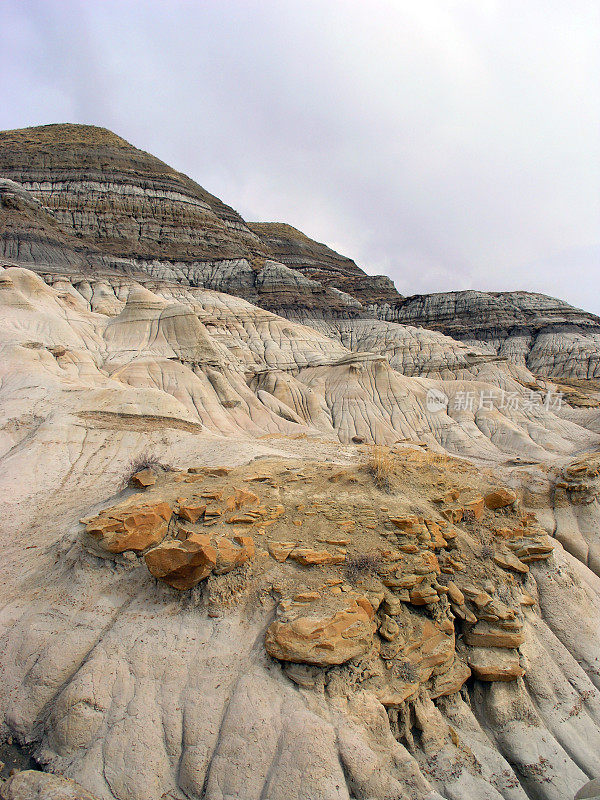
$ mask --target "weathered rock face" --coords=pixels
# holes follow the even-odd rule
[[[52,125],[0,133],[0,255],[10,262],[45,272],[96,274],[128,273],[144,280],[144,276],[232,293],[271,310],[305,314],[312,309],[320,309],[320,313],[355,315],[361,306],[357,300],[274,260],[272,251],[235,211],[185,176],[103,128],[78,125]],[[361,280],[370,280],[358,267],[354,267]]]
[[[41,273],[115,276],[125,273],[145,282],[156,280],[232,293],[283,316],[319,326],[326,322],[342,325],[341,335],[365,341],[365,326],[357,326],[358,337],[352,332],[352,321],[369,321],[371,350],[395,350],[399,361],[407,361],[408,374],[420,374],[412,362],[427,363],[426,353],[417,345],[413,352],[404,352],[396,323],[436,330],[466,344],[457,361],[469,369],[494,357],[527,367],[536,375],[568,380],[567,389],[574,398],[581,387],[573,389],[572,382],[600,378],[600,319],[552,298],[524,292],[492,293],[469,291],[402,298],[387,277],[366,275],[354,262],[282,223],[246,223],[236,212],[194,182],[105,129],[76,125],[54,125],[0,133],[0,255],[9,263],[26,266]],[[434,357],[443,369],[456,367],[441,354]],[[425,369],[435,371],[431,361]]]
[[[70,780],[57,776],[32,770],[26,770],[17,774],[8,780],[5,785],[0,787],[0,797],[4,800],[97,800],[81,786]]]
[[[87,534],[105,534],[106,521],[123,520],[145,533],[143,510],[172,512],[182,521],[163,531],[160,543],[144,539],[144,562],[152,577],[179,591],[190,590],[212,576],[212,589],[221,597],[227,586],[280,595],[274,620],[265,631],[265,652],[281,662],[324,668],[349,663],[369,665],[359,682],[363,690],[372,691],[386,709],[397,709],[424,690],[434,699],[459,691],[473,670],[481,681],[513,681],[525,675],[517,650],[525,643],[522,606],[528,607],[522,593],[503,591],[506,603],[484,589],[481,583],[518,586],[512,574],[517,573],[522,586],[529,580],[529,569],[503,542],[523,550],[523,542],[536,543],[535,559],[546,560],[553,554],[531,513],[517,512],[514,493],[500,486],[490,493],[513,501],[493,508],[483,503],[483,494],[472,486],[458,487],[448,480],[455,465],[437,458],[438,476],[446,475],[441,496],[432,498],[437,507],[434,517],[397,514],[403,506],[400,477],[414,462],[414,456],[391,454],[386,491],[392,495],[386,507],[378,508],[383,491],[376,475],[367,464],[341,473],[327,465],[306,464],[299,474],[277,462],[264,462],[259,473],[250,468],[234,470],[193,468],[189,473],[146,469],[147,490],[85,522]],[[137,541],[119,542],[118,550],[110,540],[102,543],[107,553],[142,550]],[[487,562],[475,569],[482,541],[492,538]],[[426,491],[432,461],[423,457],[419,482]],[[321,673],[290,672],[292,679],[304,685]],[[233,583],[220,585],[218,578],[234,572]],[[295,530],[295,541],[283,541],[280,536]],[[333,497],[322,490],[331,483],[337,486]],[[476,584],[464,578],[478,572]],[[496,528],[498,516],[506,527]],[[479,513],[466,513],[476,506]]]
[[[251,257],[265,253],[260,241],[237,213],[189,179],[152,156],[139,150],[106,129],[80,125],[49,125],[37,128],[0,132],[0,175],[17,182],[46,207],[64,230],[114,256],[144,260],[156,259],[186,261]]]
[[[380,319],[433,329],[487,352],[524,364],[536,375],[575,379],[600,378],[600,318],[545,295],[525,292],[493,292],[461,291],[409,297],[392,304],[376,304],[372,309]]]
[[[250,228],[257,233],[278,261],[290,268],[299,271],[307,277],[327,287],[338,289],[355,298],[365,307],[371,304],[394,303],[401,299],[391,280],[385,276],[369,276],[351,259],[341,255],[323,244],[313,240],[290,225],[279,223],[248,223]]]

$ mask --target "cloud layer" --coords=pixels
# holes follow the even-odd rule
[[[63,121],[82,122],[105,126],[185,172],[251,220],[286,221],[352,257],[369,272],[390,274],[403,294],[470,288],[496,290],[521,288],[553,294],[600,314],[600,12],[596,0],[418,0],[206,0],[202,2],[6,1],[0,4],[0,46],[4,57],[0,80],[0,129]]]

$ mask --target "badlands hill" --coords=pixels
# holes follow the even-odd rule
[[[58,125],[0,133],[0,473],[2,572],[0,588],[0,753],[4,800],[234,800],[566,800],[600,774],[600,407],[598,318],[540,294],[465,292],[402,298],[387,278],[369,276],[352,261],[285,224],[250,223],[188,178],[102,128]]]

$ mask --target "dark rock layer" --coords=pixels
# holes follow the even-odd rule
[[[0,256],[4,263],[25,266],[45,276],[56,273],[94,276],[124,273],[139,280],[202,287],[237,295],[270,311],[302,322],[367,319],[430,328],[494,355],[528,366],[535,374],[583,380],[600,379],[600,319],[553,298],[525,292],[496,293],[468,291],[401,297],[388,277],[367,275],[355,262],[288,225],[279,223],[246,223],[238,213],[184,175],[103,128],[67,124],[0,132]]]
[[[92,126],[60,124],[0,133],[0,175],[17,182],[48,209],[64,230],[116,256],[149,259],[190,260],[265,256],[267,252],[258,236],[249,229],[239,214],[191,180],[149,154],[139,150],[109,131]]]
[[[248,223],[250,228],[259,235],[278,261],[293,269],[300,271],[309,278],[329,287],[333,287],[352,295],[364,305],[372,304],[394,303],[401,299],[391,279],[385,276],[369,276],[351,259],[340,254],[323,244],[315,241],[290,225],[282,223],[255,223]]]

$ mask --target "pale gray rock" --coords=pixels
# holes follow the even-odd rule
[[[27,770],[17,774],[8,780],[5,785],[0,788],[0,797],[4,800],[97,800],[76,783],[62,777],[32,770]]]

